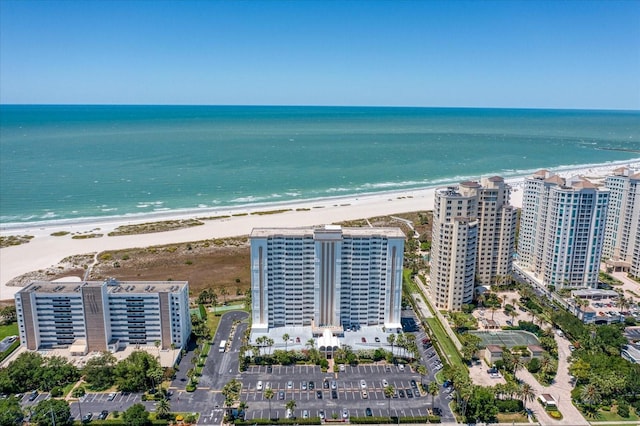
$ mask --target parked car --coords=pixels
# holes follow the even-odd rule
[[[365,410],[365,414],[367,417],[371,417],[373,415],[372,412],[371,408],[367,407]]]
[[[93,414],[92,413],[88,413],[82,417],[82,421],[83,423],[87,423],[90,422],[93,416]]]
[[[36,400],[39,395],[38,391],[36,390],[34,390],[30,395],[28,399],[28,401],[32,402]]]
[[[115,392],[111,392],[108,396],[108,401],[113,401],[117,395],[117,393]]]
[[[98,415],[98,419],[101,420],[105,420],[108,416],[109,413],[108,410],[102,410],[100,414]]]

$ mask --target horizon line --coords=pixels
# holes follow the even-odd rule
[[[640,112],[640,109],[614,108],[548,107],[533,107],[491,106],[435,106],[413,105],[334,105],[324,104],[320,105],[306,104],[216,104],[160,103],[156,104],[152,103],[6,103],[0,102],[0,107],[11,106],[125,106],[138,107],[142,106],[149,107],[153,106],[160,107],[262,107],[285,108],[293,107],[306,108],[386,108],[409,109],[461,109],[478,110],[482,109],[487,110],[538,110],[561,111],[605,111],[628,112]]]

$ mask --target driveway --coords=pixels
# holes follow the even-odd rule
[[[518,371],[517,375],[519,379],[528,383],[533,387],[536,397],[544,393],[552,395],[556,400],[559,409],[563,416],[563,420],[555,420],[548,416],[544,409],[537,400],[528,404],[528,408],[532,409],[541,425],[590,425],[571,402],[571,391],[573,388],[568,370],[569,365],[568,358],[571,353],[569,346],[570,342],[565,338],[554,335],[558,347],[558,371],[554,383],[549,386],[543,386],[525,369]]]

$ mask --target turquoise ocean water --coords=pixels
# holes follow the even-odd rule
[[[489,109],[324,107],[93,106],[0,106],[0,225],[168,212],[331,197],[426,187],[494,174],[517,176],[537,169],[628,160],[640,158],[640,112]]]

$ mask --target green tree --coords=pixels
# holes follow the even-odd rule
[[[72,392],[72,396],[75,398],[79,398],[83,397],[86,393],[86,391],[84,387],[83,386],[79,386],[75,388],[74,388]]]
[[[14,397],[10,397],[6,399],[0,399],[0,426],[8,426],[21,425],[24,416],[21,408],[20,401]]]
[[[431,382],[428,387],[428,394],[431,395],[432,403],[432,407],[434,406],[434,402],[435,396],[437,396],[439,392],[440,389],[439,386],[437,382]]]
[[[467,422],[495,422],[496,416],[498,412],[498,408],[495,405],[495,397],[490,389],[479,386],[473,386],[471,394],[467,404],[466,415]]]
[[[535,392],[533,388],[529,383],[523,382],[520,387],[519,392],[520,396],[522,399],[524,408],[526,408],[526,406],[527,402],[531,402],[534,401],[535,397]]]
[[[591,371],[591,364],[580,358],[573,362],[569,368],[570,374],[574,376],[578,384],[585,383],[588,379],[590,375]]]
[[[264,397],[268,400],[269,406],[269,419],[271,419],[271,400],[272,400],[274,396],[274,392],[273,389],[269,388],[264,391]]]
[[[396,335],[393,333],[392,333],[387,336],[387,341],[388,343],[391,347],[392,359],[395,355],[394,354],[394,345],[396,341]]]
[[[24,392],[35,389],[40,389],[41,382],[40,378],[42,374],[42,367],[44,363],[44,360],[42,356],[36,352],[26,351],[19,355],[16,359],[9,364],[7,370],[9,377],[18,392]]]
[[[133,392],[142,391],[151,388],[152,381],[148,374],[155,369],[159,368],[159,364],[156,358],[144,351],[134,351],[129,357],[117,363],[114,370],[118,387],[121,391],[128,391]]]
[[[601,400],[601,396],[598,389],[595,385],[590,383],[583,387],[580,393],[581,400],[584,404],[596,406],[600,404]]]
[[[293,413],[297,405],[296,401],[293,399],[292,399],[288,401],[287,402],[285,405],[286,409],[290,410],[293,415]]]
[[[388,410],[390,413],[390,406],[391,398],[394,396],[395,392],[395,387],[392,385],[388,385],[383,389],[385,397],[388,399]]]
[[[65,400],[53,399],[47,399],[39,402],[32,411],[31,422],[36,423],[40,426],[69,426],[72,424],[69,404]]]
[[[16,309],[15,305],[10,305],[12,306],[7,306],[1,309],[0,310],[0,316],[2,319],[2,323],[7,324],[12,323],[17,321]]]
[[[116,358],[110,352],[102,352],[99,356],[89,359],[82,370],[85,380],[90,386],[92,390],[100,391],[111,387],[115,382],[114,370],[117,362]]]
[[[149,413],[146,409],[145,406],[139,403],[136,403],[123,412],[123,421],[125,425],[130,426],[147,426],[151,424],[149,417]]]
[[[61,387],[76,381],[80,378],[80,373],[78,369],[65,358],[60,356],[55,356],[51,357],[47,357],[44,361],[40,379],[41,383],[40,388],[43,390],[50,390],[57,386]]]
[[[167,419],[170,417],[171,407],[169,401],[165,398],[164,398],[157,402],[156,407],[156,414],[158,418],[163,419]]]
[[[286,334],[283,334],[282,338],[285,344],[285,351],[287,351],[288,347],[288,342],[290,338],[289,334],[288,333],[284,333]]]
[[[421,375],[421,385],[423,385],[424,376],[427,374],[427,369],[423,364],[419,364],[416,368],[416,372]]]

